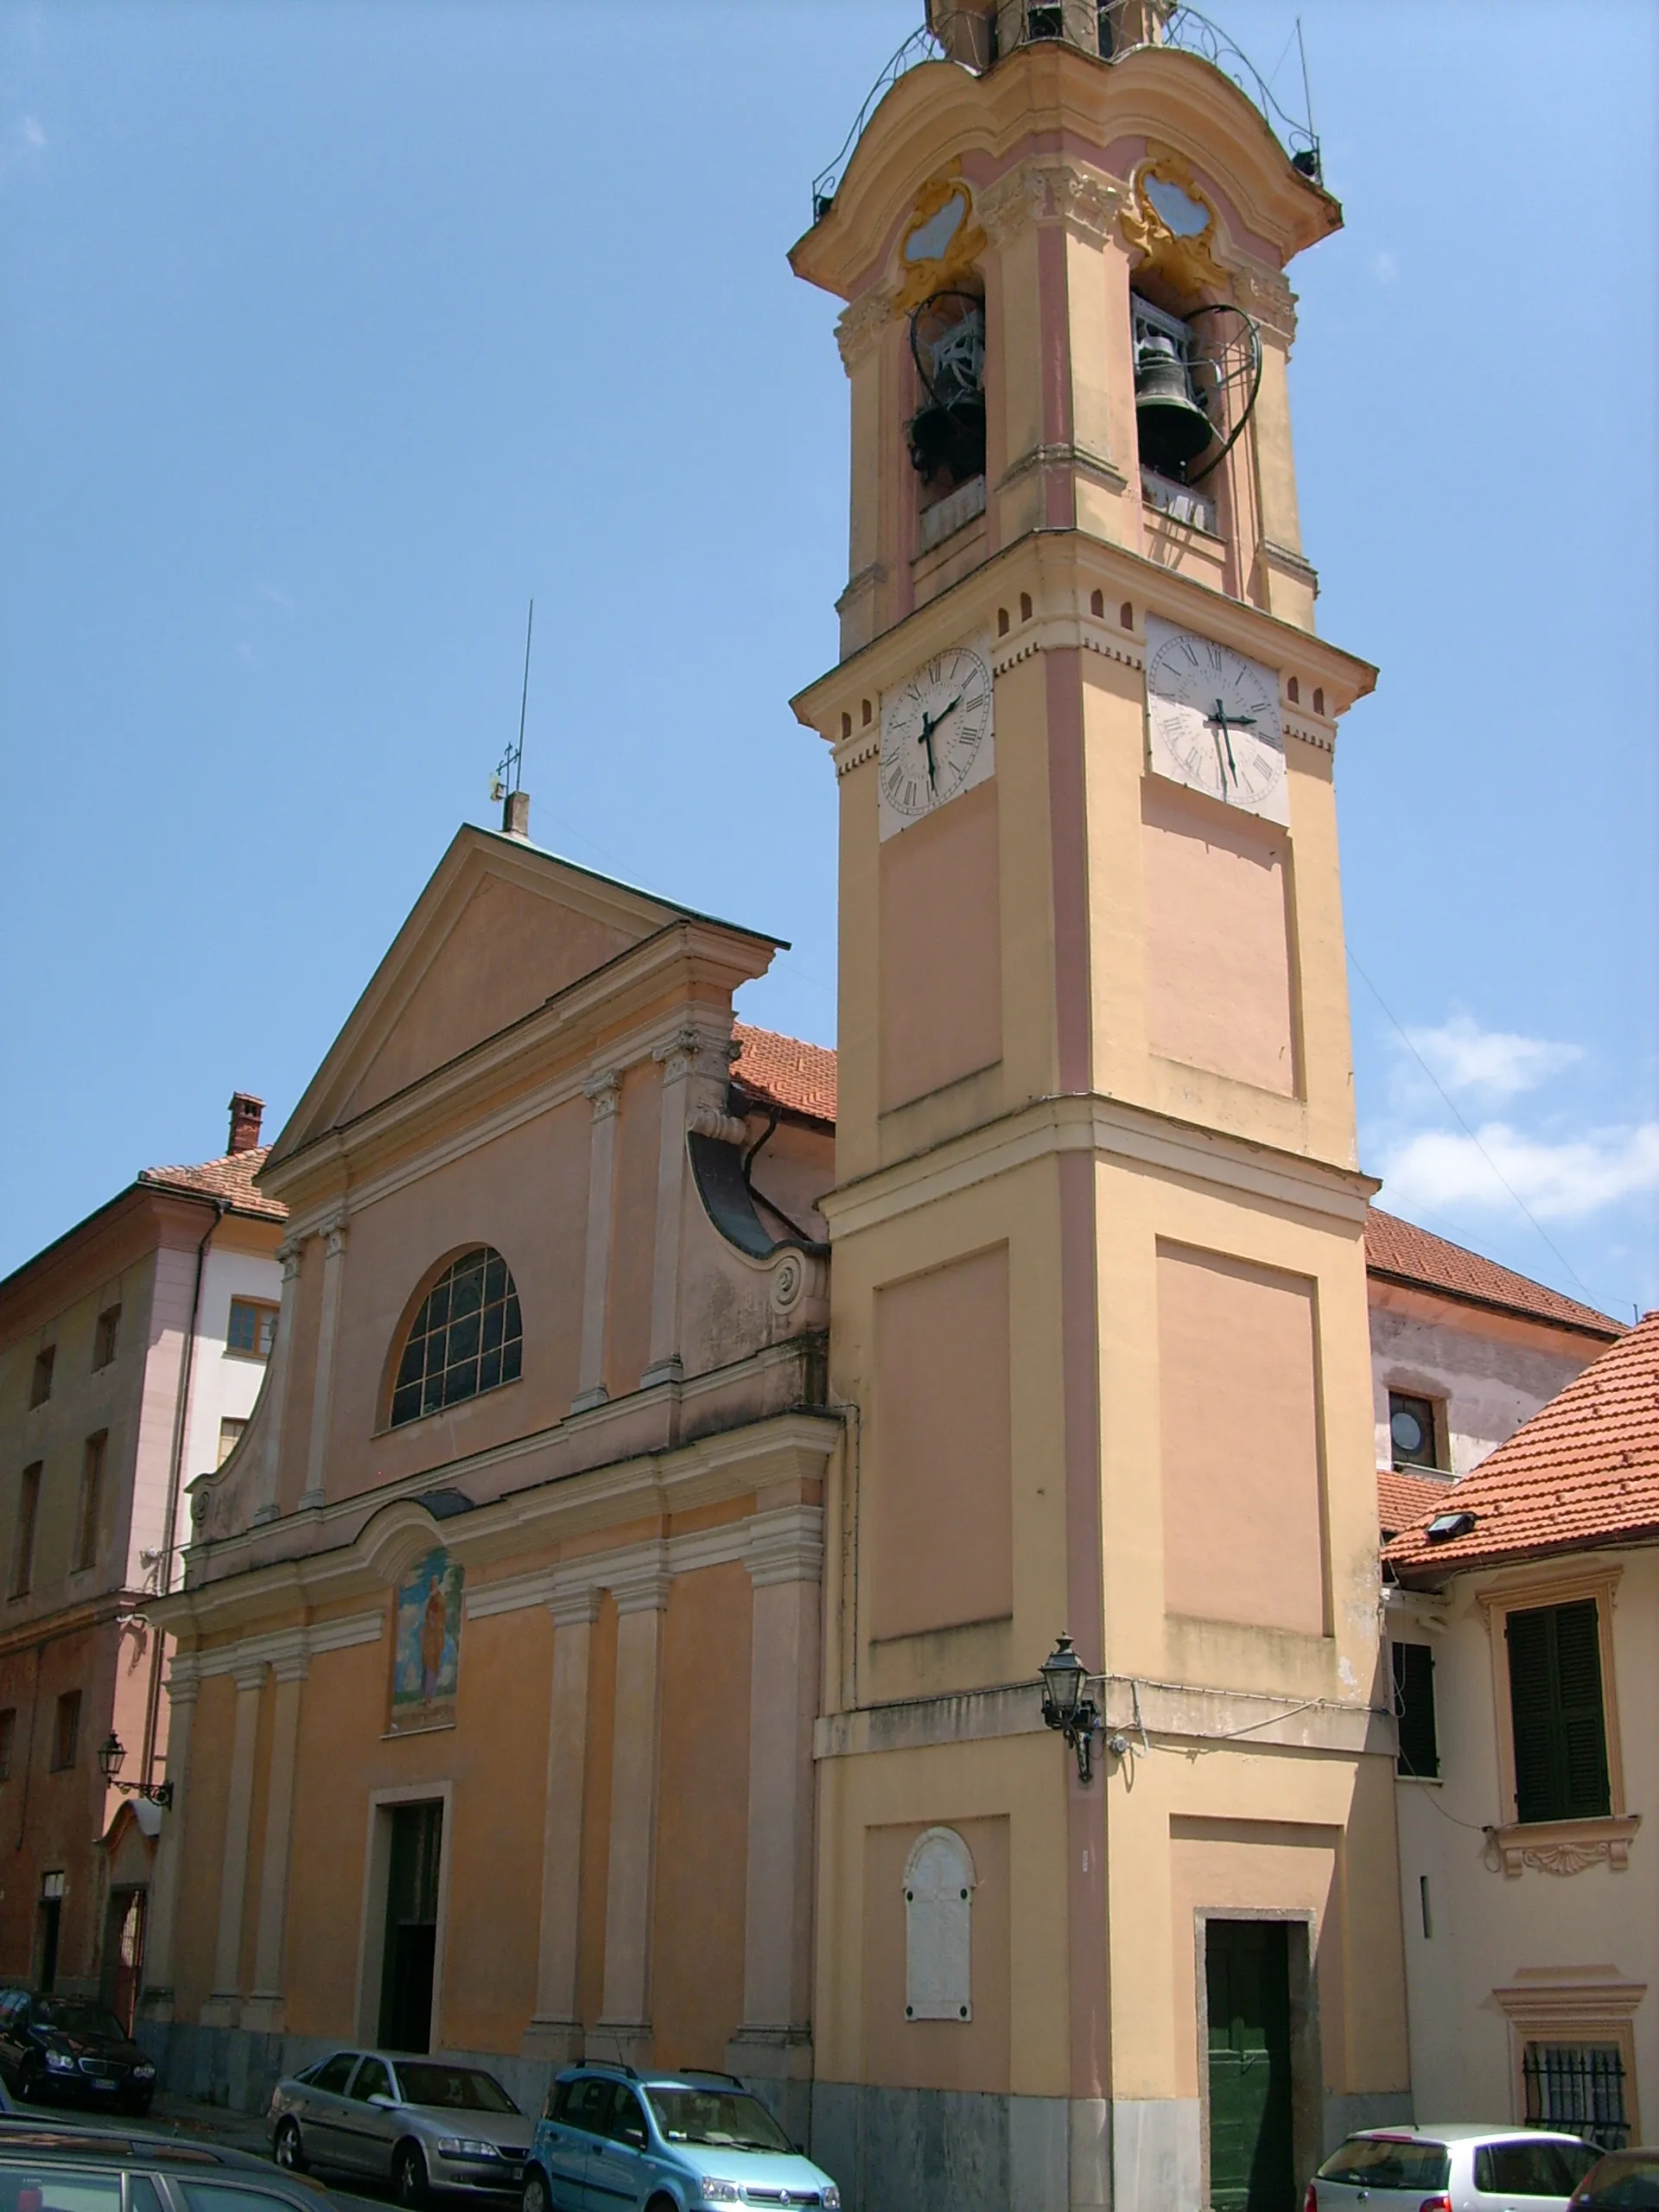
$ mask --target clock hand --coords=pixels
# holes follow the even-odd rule
[[[935,730],[944,720],[961,705],[963,695],[958,695],[932,719],[931,726]]]
[[[918,741],[925,746],[927,756],[929,787],[937,791],[936,764],[931,735],[937,725],[937,719],[931,716],[924,710],[922,726]]]
[[[1230,743],[1230,722],[1222,702],[1217,700],[1214,715],[1207,718],[1211,729],[1219,731],[1221,742],[1224,742],[1227,767],[1236,785],[1238,782],[1238,776]],[[1239,717],[1237,721],[1240,727],[1246,726],[1246,718]]]

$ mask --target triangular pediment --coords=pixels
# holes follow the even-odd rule
[[[559,859],[518,840],[469,826],[458,832],[273,1147],[270,1166],[279,1164],[329,1130],[345,1125],[533,1012],[555,995],[686,916],[686,909]]]

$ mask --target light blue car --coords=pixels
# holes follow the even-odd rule
[[[710,2203],[788,2208],[790,2212],[840,2212],[837,2186],[791,2144],[770,2113],[733,2077],[693,2070],[641,2076],[626,2067],[583,2063],[556,2076],[534,2134],[523,2184],[523,2212],[690,2212]]]

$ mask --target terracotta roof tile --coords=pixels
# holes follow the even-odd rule
[[[1452,1571],[1513,1558],[1659,1537],[1659,1314],[1649,1313],[1441,1498],[1440,1510],[1465,1510],[1476,1515],[1475,1526],[1465,1537],[1431,1545],[1420,1524],[1398,1535],[1383,1554],[1401,1581],[1438,1582]]]
[[[1426,1230],[1374,1207],[1369,1211],[1366,1231],[1367,1264],[1371,1273],[1427,1287],[1456,1297],[1539,1319],[1610,1339],[1623,1332],[1624,1324]]]
[[[136,1181],[142,1185],[178,1190],[226,1200],[238,1212],[276,1221],[287,1220],[288,1208],[256,1190],[253,1179],[270,1148],[264,1146],[195,1165],[154,1166],[140,1171]]]
[[[1383,1468],[1376,1471],[1380,1529],[1384,1542],[1447,1508],[1446,1500],[1452,1486],[1449,1479]]]
[[[835,1051],[735,1021],[733,1036],[741,1049],[732,1070],[734,1080],[758,1100],[833,1126],[837,1107],[837,1061]]]

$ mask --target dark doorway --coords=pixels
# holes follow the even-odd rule
[[[117,1889],[111,1893],[106,1919],[102,1982],[103,2000],[128,2031],[131,2031],[142,1978],[147,1913],[147,1895],[143,1889]]]
[[[1287,1923],[1210,1918],[1205,1928],[1205,1976],[1208,2021],[1210,2205],[1217,2212],[1294,2212],[1296,2197],[1291,2051],[1290,1931]]]
[[[62,1899],[59,1894],[42,1897],[40,1906],[40,1967],[38,1986],[42,1993],[52,1993],[55,1989],[59,1953]]]
[[[386,1916],[378,2040],[382,2048],[423,2054],[429,2050],[433,2005],[442,1809],[440,1801],[391,1807]]]

